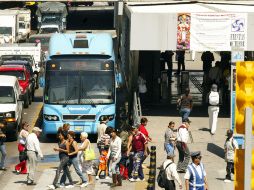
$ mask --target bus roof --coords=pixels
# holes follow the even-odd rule
[[[110,34],[106,33],[99,33],[95,34],[85,33],[72,33],[74,34],[67,33],[69,34],[63,33],[56,33],[58,34],[53,34],[50,39],[49,48],[49,57],[56,55],[98,55],[98,54],[113,56],[113,42],[112,37]],[[76,48],[75,46],[76,43]]]

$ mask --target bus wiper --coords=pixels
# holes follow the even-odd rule
[[[92,107],[96,107],[96,105],[93,101],[91,97],[88,95],[87,95],[87,91],[83,88],[81,88],[81,95],[80,100],[83,99],[83,95],[85,95],[85,93],[87,98],[85,99],[88,100]]]

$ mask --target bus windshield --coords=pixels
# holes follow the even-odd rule
[[[46,70],[46,81],[44,101],[49,104],[71,104],[69,105],[76,104],[80,105],[83,104],[90,104],[94,105],[99,104],[112,104],[114,101],[114,76],[113,70],[83,70],[85,69],[77,70],[72,68],[71,70]]]

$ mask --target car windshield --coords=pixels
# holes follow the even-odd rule
[[[41,28],[40,34],[44,34],[53,33],[58,33],[58,28]]]
[[[6,104],[15,103],[15,97],[14,92],[12,87],[6,86],[1,86],[0,89],[0,104]]]
[[[0,34],[11,35],[12,33],[12,28],[10,27],[0,27]]]
[[[0,75],[6,75],[13,76],[17,77],[18,80],[25,80],[25,75],[23,71],[2,71],[1,70]]]
[[[40,42],[42,46],[48,46],[49,44],[50,37],[41,37],[33,36],[35,37],[30,37],[28,41],[30,43],[39,43]]]
[[[114,82],[113,71],[48,71],[46,75],[45,100],[46,103],[59,104],[106,104],[114,102]]]

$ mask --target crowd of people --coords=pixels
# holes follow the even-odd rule
[[[141,118],[140,124],[133,126],[126,126],[120,131],[107,125],[108,117],[103,117],[100,123],[97,127],[98,133],[97,145],[99,157],[96,157],[87,133],[83,131],[80,135],[80,145],[76,140],[76,136],[75,132],[70,130],[70,125],[67,123],[60,127],[57,134],[58,144],[53,150],[59,153],[59,164],[52,184],[48,185],[48,189],[54,189],[62,187],[69,188],[73,188],[76,184],[83,188],[95,182],[93,181],[102,179],[111,180],[111,187],[122,186],[122,179],[129,180],[130,182],[145,181],[143,170],[144,166],[143,164],[150,152],[148,145],[152,140],[146,128],[148,121],[145,117]],[[200,151],[190,152],[188,147],[189,131],[191,122],[188,117],[183,117],[181,125],[175,131],[175,122],[170,121],[164,135],[165,140],[164,145],[165,151],[167,156],[161,167],[165,170],[167,181],[164,188],[167,190],[172,190],[176,189],[175,181],[179,184],[179,188],[183,189],[183,184],[178,173],[185,173],[184,177],[186,190],[197,189],[208,190],[208,183],[205,168],[201,161],[202,156]],[[15,167],[16,174],[27,174],[27,185],[36,185],[35,180],[38,158],[44,159],[40,146],[39,137],[42,130],[37,127],[33,127],[31,133],[27,130],[31,127],[25,121],[19,134],[18,144],[19,158],[20,162]],[[234,173],[234,150],[238,147],[237,143],[233,138],[233,132],[229,129],[226,134],[227,138],[225,142],[225,159],[227,163],[226,170],[226,177],[225,182],[231,182],[231,173]],[[6,154],[3,137],[6,137],[4,133],[4,123],[0,123],[1,161],[1,170],[6,170],[5,165],[5,158]],[[80,178],[80,182],[74,183],[70,169],[69,168],[72,164],[76,173]],[[94,163],[95,158],[100,160],[95,169]],[[178,151],[178,159],[176,164],[175,162],[176,148]],[[95,179],[92,175],[95,174]]]

